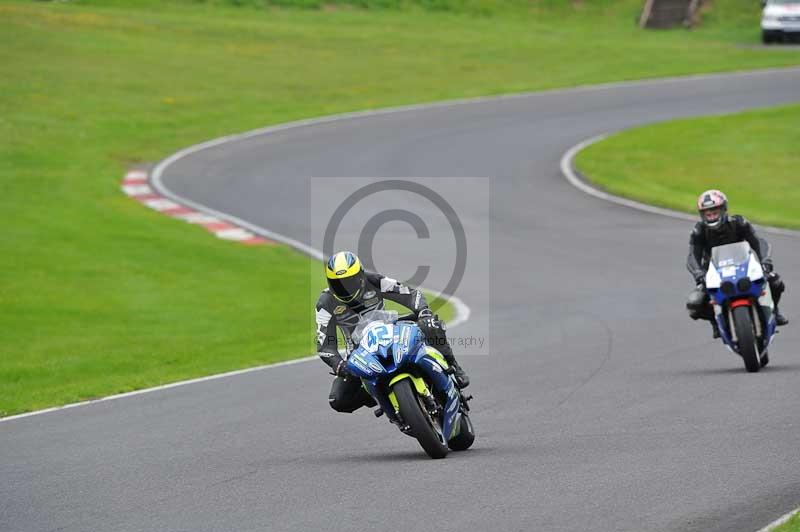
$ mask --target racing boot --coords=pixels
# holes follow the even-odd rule
[[[775,314],[775,317],[777,326],[783,326],[787,324],[789,322],[787,318],[780,313],[778,307],[776,306],[774,310]]]
[[[470,383],[470,379],[461,366],[453,358],[452,362],[448,361],[449,364],[453,367],[454,371],[454,375],[456,382],[460,389],[466,388]]]
[[[462,389],[467,387],[470,383],[470,378],[456,360],[449,345],[447,345],[445,349],[440,349],[446,361],[453,371],[453,375],[459,388]]]
[[[716,320],[712,320],[710,321],[713,330],[712,335],[714,339],[718,339],[721,336],[718,324]]]

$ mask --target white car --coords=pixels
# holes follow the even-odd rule
[[[767,0],[764,5],[761,22],[762,36],[762,41],[766,44],[777,41],[781,41],[788,37],[793,37],[800,38],[800,0]]]

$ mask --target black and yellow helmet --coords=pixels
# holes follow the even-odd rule
[[[329,288],[333,295],[339,300],[346,303],[351,302],[363,294],[365,283],[365,275],[360,261],[356,255],[349,251],[342,251],[334,254],[330,257],[326,263],[325,272]]]

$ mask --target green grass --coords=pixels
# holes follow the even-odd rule
[[[167,219],[124,197],[118,189],[122,173],[133,163],[156,161],[184,146],[218,136],[288,120],[364,108],[636,78],[800,64],[800,53],[741,47],[758,42],[758,5],[749,0],[719,0],[701,30],[644,32],[634,26],[639,0],[420,2],[385,3],[389,9],[356,9],[348,5],[307,4],[317,10],[282,9],[256,2],[118,1],[100,2],[0,2],[0,207],[5,223],[0,238],[0,416],[307,354],[312,351],[310,260],[282,247],[250,248],[210,238],[203,230]],[[444,9],[468,13],[429,13]]]
[[[683,120],[647,126],[623,132],[591,146],[579,154],[576,160],[577,167],[595,183],[613,193],[677,210],[694,213],[697,196],[705,189],[719,188],[728,195],[732,212],[740,213],[759,223],[800,229],[800,190],[797,186],[800,163],[800,104],[730,115]]]
[[[776,528],[775,528],[773,532],[800,532],[800,513],[797,513],[786,523]]]

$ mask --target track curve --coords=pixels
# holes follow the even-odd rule
[[[478,434],[473,451],[430,462],[401,436],[366,413],[336,415],[325,406],[329,378],[321,364],[301,364],[0,424],[0,523],[10,530],[327,530],[422,528],[445,530],[755,530],[800,502],[800,455],[797,449],[800,365],[797,326],[786,328],[775,343],[770,367],[757,375],[745,375],[740,362],[711,340],[709,328],[688,321],[682,309],[689,279],[682,266],[690,226],[685,222],[632,210],[581,194],[559,176],[559,159],[572,144],[601,133],[670,118],[729,112],[800,100],[800,69],[700,77],[551,92],[378,114],[276,131],[210,147],[171,163],[162,174],[165,186],[178,195],[301,241],[307,241],[306,176],[493,176],[492,263],[489,286],[461,286],[458,295],[477,313],[491,314],[493,355],[464,360],[473,375],[474,420]],[[777,265],[787,281],[786,314],[798,317],[791,287],[800,285],[800,246],[797,239],[772,235]]]

